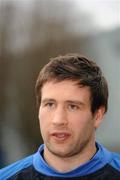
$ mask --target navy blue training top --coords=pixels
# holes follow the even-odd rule
[[[8,166],[0,170],[0,180],[33,180],[31,179],[37,180],[41,179],[42,180],[63,180],[61,179],[68,180],[68,179],[75,180],[120,180],[120,155],[117,154],[109,151],[101,145],[97,143],[98,150],[96,154],[95,154],[93,158],[77,168],[69,172],[63,173],[59,172],[48,165],[45,161],[42,156],[42,153],[44,149],[44,145],[41,145],[36,153],[19,161]]]

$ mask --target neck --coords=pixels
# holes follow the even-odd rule
[[[55,155],[48,150],[46,146],[45,147],[44,152],[44,156],[45,160],[48,164],[59,172],[64,173],[64,172],[68,172],[80,166],[91,159],[93,157],[96,152],[96,148],[95,143],[93,144],[88,149],[88,147],[81,152],[73,156],[69,157],[62,157]]]

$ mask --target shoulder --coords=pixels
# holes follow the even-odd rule
[[[112,152],[112,154],[111,152],[112,156],[110,164],[111,166],[120,172],[120,154],[119,154]]]
[[[5,179],[9,178],[18,172],[25,168],[30,167],[28,166],[32,165],[33,161],[33,155],[29,156],[25,158],[10,165],[0,170],[0,180],[2,179],[3,180],[7,180]]]

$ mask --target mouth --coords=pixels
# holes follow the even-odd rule
[[[59,142],[67,140],[71,135],[69,134],[71,133],[63,132],[55,132],[50,134],[53,139],[57,141],[61,141]]]

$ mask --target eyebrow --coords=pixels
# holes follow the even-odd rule
[[[77,100],[66,100],[65,102],[67,103],[74,104],[82,106],[86,105],[82,102]],[[40,101],[43,103],[50,102],[55,102],[57,100],[50,98],[46,98]]]
[[[50,102],[56,101],[54,99],[50,98],[46,98],[40,101],[43,103]]]
[[[78,105],[82,106],[86,105],[82,102],[77,100],[68,100],[65,102]]]

